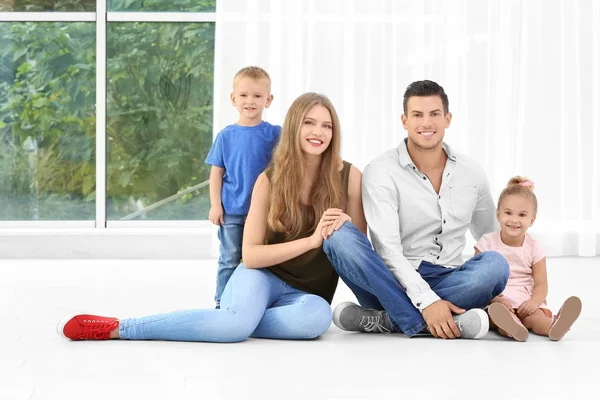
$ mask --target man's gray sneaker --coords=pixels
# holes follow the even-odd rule
[[[356,331],[376,333],[388,333],[396,331],[384,310],[378,310],[366,309],[352,302],[345,302],[338,305],[335,309],[333,315],[333,323],[339,328],[346,331]]]
[[[489,321],[487,313],[481,309],[471,309],[462,314],[454,315],[453,318],[461,334],[460,338],[469,339],[478,339],[486,335],[489,330]]]

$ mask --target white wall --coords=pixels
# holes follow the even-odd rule
[[[433,79],[446,89],[454,119],[445,139],[455,148],[480,162],[490,178],[493,195],[497,197],[511,175],[527,175],[534,181],[540,205],[537,226],[533,228],[548,244],[552,243],[556,254],[600,255],[600,38],[600,1],[525,0],[327,1],[236,1],[222,2],[218,18],[221,47],[216,60],[219,73],[217,90],[221,93],[215,123],[216,130],[236,120],[235,110],[228,102],[232,78],[236,71],[247,65],[257,64],[268,70],[272,78],[275,101],[264,117],[270,122],[282,123],[287,108],[296,97],[306,91],[317,91],[329,96],[339,112],[343,132],[343,157],[362,169],[373,157],[394,146],[406,135],[400,123],[403,91],[412,80]]]
[[[266,68],[272,76],[275,100],[264,119],[281,124],[287,108],[296,97],[307,90],[328,94],[339,112],[343,133],[342,156],[361,169],[374,157],[399,143],[405,134],[400,123],[403,91],[410,82],[423,79],[435,80],[447,90],[454,119],[445,139],[455,148],[480,162],[490,178],[493,195],[497,196],[511,175],[527,175],[535,181],[540,205],[538,219],[532,231],[539,236],[550,255],[600,255],[600,25],[600,1],[589,0],[293,0],[218,0],[215,72],[215,132],[238,118],[229,101],[232,76],[243,66],[255,64]],[[91,230],[54,231],[54,242],[45,230],[35,230],[15,236],[10,230],[0,231],[0,257],[23,255],[20,249],[40,249],[39,254],[52,254],[53,247],[75,234],[88,239],[71,246],[65,257],[114,256],[117,248],[124,254],[161,258],[166,249],[179,249],[177,255],[195,257],[208,255],[209,249],[202,246],[213,237],[211,228],[199,228],[185,247],[178,233],[153,229],[138,232],[138,246],[123,246],[122,230],[110,229],[100,235],[114,238],[113,246]],[[148,237],[162,235],[159,243]]]

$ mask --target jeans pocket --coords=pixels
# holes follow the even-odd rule
[[[453,213],[455,217],[461,220],[470,220],[475,209],[478,197],[478,193],[477,186],[454,186],[450,187],[450,194]]]

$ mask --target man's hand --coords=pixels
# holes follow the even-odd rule
[[[427,307],[423,310],[422,315],[432,335],[435,337],[447,339],[452,339],[460,337],[460,332],[455,322],[452,317],[452,313],[461,314],[466,311],[445,300],[438,300]]]

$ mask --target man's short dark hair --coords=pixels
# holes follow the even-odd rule
[[[407,88],[404,94],[403,105],[404,114],[407,115],[407,104],[410,97],[415,97],[436,96],[440,96],[443,106],[443,111],[446,115],[449,111],[449,103],[448,98],[444,90],[440,85],[435,82],[428,80],[424,80],[422,81],[417,81],[410,84]]]

